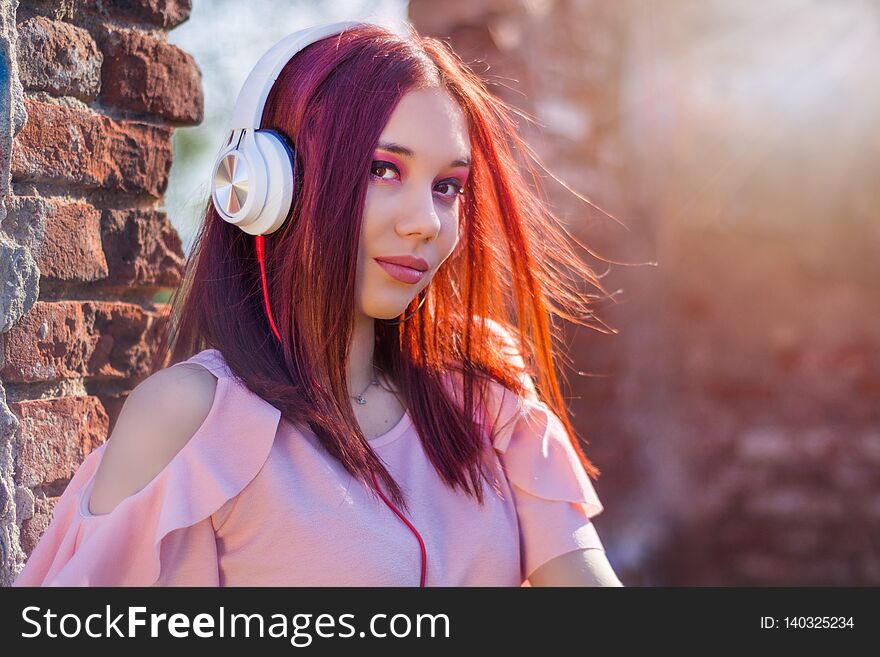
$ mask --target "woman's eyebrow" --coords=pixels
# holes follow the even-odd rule
[[[390,142],[386,143],[380,142],[377,147],[380,149],[390,152],[396,153],[403,156],[412,157],[415,155],[412,150],[404,146]],[[465,156],[452,161],[449,166],[462,166],[466,167],[471,165],[471,158]]]

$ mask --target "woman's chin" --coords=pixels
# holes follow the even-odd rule
[[[375,319],[382,320],[395,320],[405,313],[410,304],[408,303],[402,306],[375,308],[367,309],[365,314]]]

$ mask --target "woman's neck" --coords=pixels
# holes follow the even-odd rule
[[[375,337],[375,318],[356,312],[346,369],[347,382],[349,393],[352,396],[362,393],[370,384],[375,375],[373,364]]]

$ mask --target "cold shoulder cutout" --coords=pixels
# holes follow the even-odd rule
[[[163,469],[139,491],[121,500],[110,513],[92,514],[87,507],[90,492],[107,443],[93,450],[79,467],[55,506],[51,521],[12,586],[88,586],[219,585],[212,516],[229,500],[238,495],[260,470],[270,453],[282,412],[255,395],[234,377],[217,349],[207,349],[180,363],[197,363],[218,377],[214,400],[205,421]]]

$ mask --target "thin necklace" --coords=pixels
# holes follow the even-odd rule
[[[352,397],[350,394],[350,398],[355,399],[359,405],[363,405],[367,404],[367,400],[364,398],[364,394],[369,390],[370,386],[378,386],[379,384],[378,379],[374,376],[370,383],[365,390],[361,393]]]

